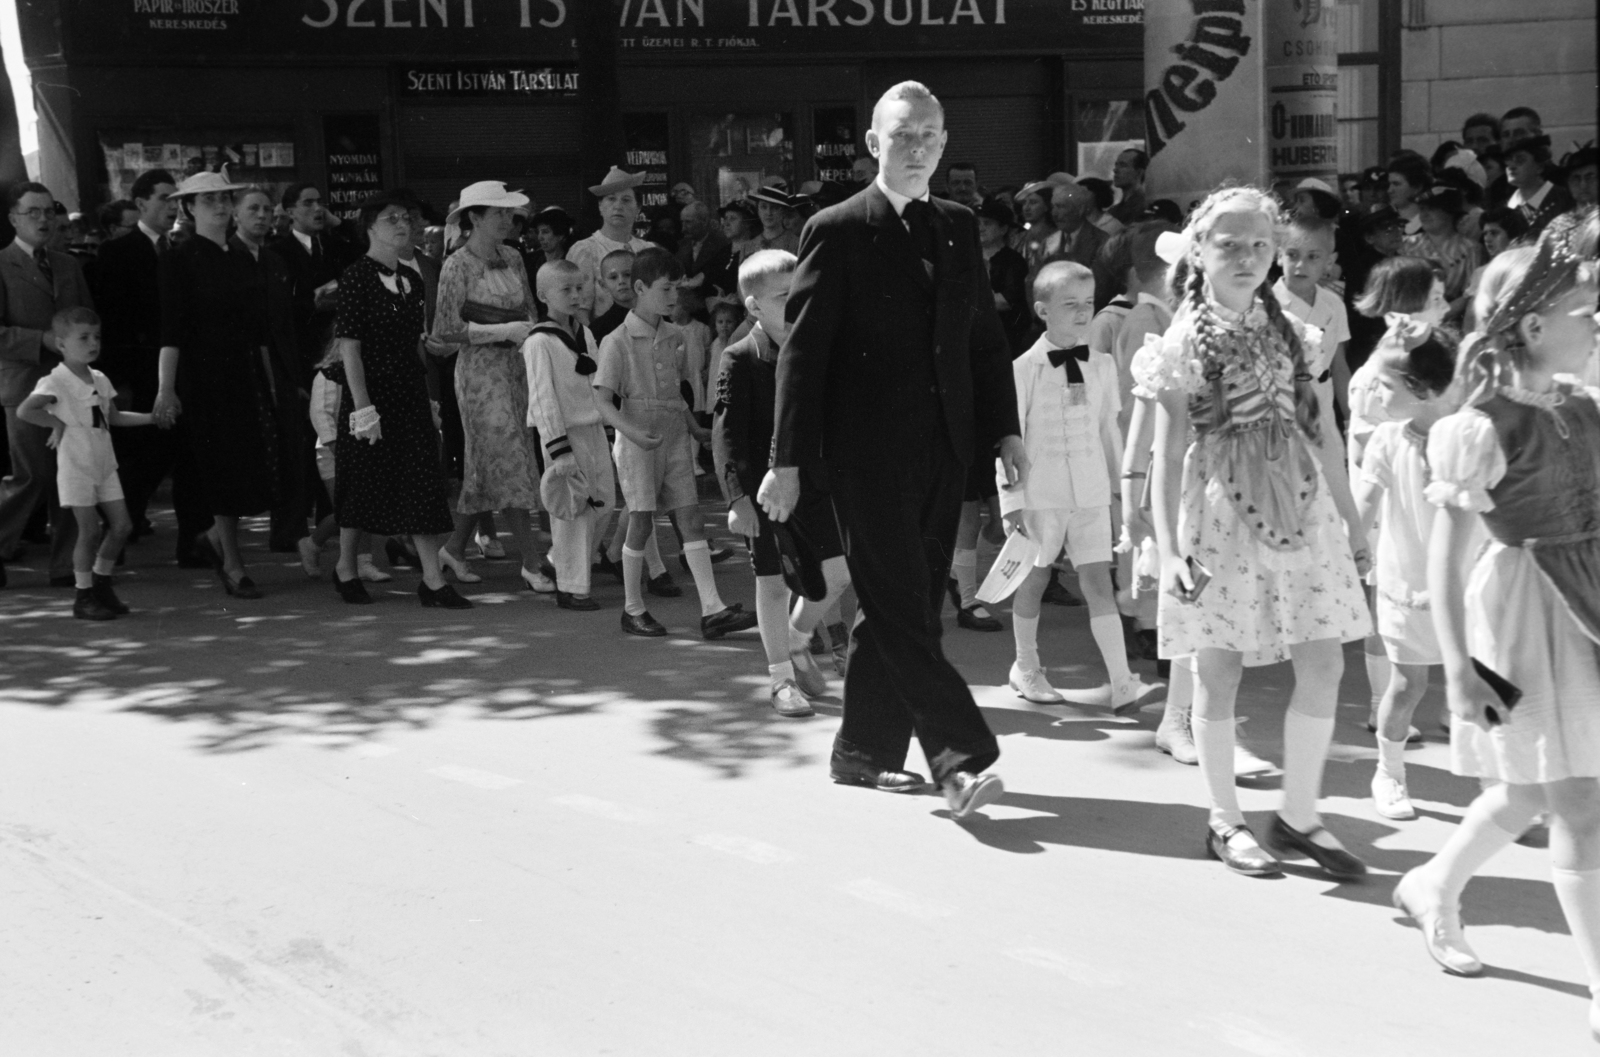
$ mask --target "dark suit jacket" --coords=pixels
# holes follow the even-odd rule
[[[160,318],[159,254],[155,245],[142,230],[137,228],[102,245],[94,274],[93,293],[102,321],[103,353],[100,366],[120,391],[147,391],[152,399],[157,387],[157,365],[160,342]]]
[[[0,317],[0,406],[16,407],[28,396],[41,377],[61,359],[43,346],[43,332],[51,327],[54,314],[65,307],[93,306],[93,300],[79,263],[69,254],[48,250],[54,282],[47,281],[28,249],[14,240],[0,251],[0,285],[3,289],[3,313]]]
[[[1519,207],[1519,211],[1529,222],[1529,231],[1526,237],[1530,242],[1535,240],[1554,219],[1574,207],[1575,202],[1566,188],[1558,184],[1552,184],[1537,211],[1531,210],[1525,206]]]
[[[270,240],[267,244],[287,266],[291,285],[296,343],[306,361],[313,364],[321,358],[324,344],[330,335],[334,312],[331,308],[317,309],[315,291],[330,281],[337,279],[345,268],[360,255],[342,236],[324,231],[315,236],[321,243],[323,252],[320,262],[316,261],[291,231]]]
[[[874,184],[851,198],[816,215],[805,226],[787,310],[790,331],[779,358],[774,466],[803,466],[820,456],[831,468],[874,463],[887,464],[942,438],[929,434],[929,422],[940,421],[953,457],[967,466],[978,449],[1020,432],[1008,344],[995,310],[972,211],[962,205],[932,199],[937,254],[935,279],[931,279],[905,226],[882,191]]]
[[[281,400],[287,395],[283,391],[286,383],[293,389],[309,390],[311,382],[311,364],[306,363],[298,342],[298,334],[295,322],[292,278],[287,265],[279,253],[269,246],[262,246],[258,257],[253,257],[249,249],[236,234],[229,238],[230,248],[245,260],[253,260],[262,276],[266,300],[264,311],[267,327],[269,346],[278,375],[274,382]]]
[[[693,252],[693,243],[687,238],[683,239],[676,253],[688,277],[704,273],[705,279],[699,290],[702,296],[711,296],[718,291],[724,294],[737,294],[737,269],[734,263],[732,245],[721,231],[713,229],[701,245],[698,253]]]

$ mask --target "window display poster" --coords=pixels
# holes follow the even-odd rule
[[[853,164],[859,153],[856,125],[856,112],[854,107],[818,108],[814,113],[814,157],[817,179],[850,185]]]
[[[636,112],[623,115],[626,170],[630,172],[644,172],[644,180],[636,190],[641,208],[641,216],[637,226],[642,238],[651,228],[651,217],[670,209],[668,173],[670,134],[669,115],[664,112]]]
[[[204,171],[219,172],[225,167],[232,181],[274,187],[292,182],[295,155],[293,143],[287,137],[287,129],[270,127],[189,127],[185,128],[125,126],[100,130],[98,137],[106,168],[106,192],[108,199],[125,198],[139,175],[151,169],[165,169],[178,181]]]
[[[380,124],[377,114],[342,114],[324,116],[324,142],[327,183],[325,198],[326,207],[342,219],[354,220],[358,216],[361,202],[383,189]]]

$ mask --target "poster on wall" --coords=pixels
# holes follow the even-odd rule
[[[361,202],[384,188],[380,122],[377,114],[330,114],[323,117],[323,136],[327,181],[325,207],[344,220],[356,220]]]
[[[834,107],[814,110],[814,158],[817,180],[832,181],[848,186],[852,183],[852,167],[861,150],[857,135],[855,107]]]
[[[653,217],[673,210],[669,198],[668,170],[670,129],[668,113],[663,112],[636,112],[623,115],[626,171],[644,172],[644,179],[636,191],[642,212],[635,229],[641,238],[648,234]]]

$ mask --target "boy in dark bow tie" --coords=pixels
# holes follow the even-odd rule
[[[1049,683],[1040,660],[1037,640],[1041,598],[1049,579],[1049,567],[1065,546],[1077,572],[1090,614],[1090,629],[1110,675],[1112,710],[1119,715],[1135,710],[1143,686],[1130,670],[1111,580],[1113,480],[1118,477],[1123,445],[1118,422],[1120,399],[1114,357],[1092,353],[1083,342],[1094,311],[1094,278],[1090,269],[1069,260],[1043,266],[1033,284],[1034,311],[1047,327],[1044,335],[1012,364],[1022,433],[1031,470],[1022,486],[1009,486],[1000,473],[1000,506],[1010,531],[1022,531],[1040,546],[1036,566],[1017,590],[1012,609],[1016,654],[1008,682],[1023,698],[1036,703],[1060,703],[1065,700]]]

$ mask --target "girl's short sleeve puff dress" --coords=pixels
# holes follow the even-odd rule
[[[1259,304],[1243,315],[1212,305],[1219,335],[1214,356],[1200,349],[1195,311],[1185,306],[1164,335],[1149,337],[1132,362],[1135,395],[1153,399],[1172,391],[1186,396],[1192,437],[1184,459],[1178,528],[1180,553],[1207,568],[1213,578],[1194,604],[1163,593],[1159,601],[1158,636],[1161,655],[1170,659],[1211,647],[1242,653],[1246,665],[1265,665],[1288,659],[1290,646],[1325,639],[1349,642],[1369,634],[1371,625],[1344,526],[1317,458],[1295,421],[1293,362],[1284,338]],[[1321,334],[1290,318],[1304,349],[1316,349]]]

